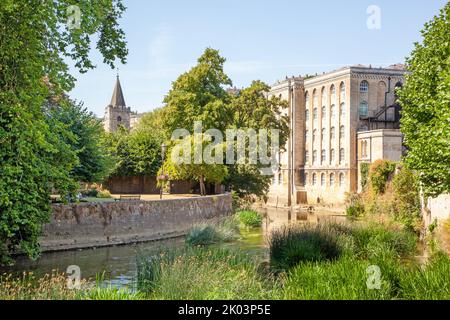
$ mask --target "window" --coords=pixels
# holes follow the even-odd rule
[[[305,179],[304,184],[307,185],[308,185],[308,181],[309,183],[308,178],[309,178],[308,173],[305,173]]]
[[[331,95],[331,100],[332,98],[333,102],[336,97],[336,90],[334,85],[332,85],[330,89]]]
[[[331,149],[330,154],[330,162],[333,163],[335,162],[335,149]]]
[[[322,120],[326,118],[326,108],[324,105],[322,108]]]
[[[344,139],[345,137],[345,128],[344,126],[340,126],[340,132],[339,130],[340,139]]]
[[[283,176],[282,171],[279,171],[278,178],[278,184],[281,185],[283,184]]]
[[[308,121],[310,117],[309,111],[310,110],[306,109],[305,114],[305,120]]]
[[[360,117],[367,117],[368,115],[368,103],[365,101],[363,101],[360,103],[359,112]]]
[[[326,92],[325,87],[323,87],[321,92],[321,96],[322,104],[325,104],[326,102]]]
[[[325,140],[326,129],[322,129],[321,132],[321,138],[322,144]]]
[[[330,130],[330,140],[334,140],[335,138],[335,127],[332,127]]]
[[[330,186],[334,186],[335,180],[335,176],[332,172],[330,175]]]
[[[321,175],[321,186],[325,186],[325,175],[323,172]]]
[[[368,142],[364,140],[364,141],[361,142],[361,155],[364,159],[365,158],[368,156]]]
[[[317,184],[317,175],[315,172],[312,177],[313,181],[312,179],[312,184],[315,185]]]
[[[321,161],[323,164],[326,160],[326,150],[323,149],[321,152]]]
[[[305,95],[306,106],[308,106],[310,98],[309,96],[309,92],[306,92]]]
[[[335,105],[332,105],[331,108],[331,117],[334,119],[336,116],[336,110]]]
[[[313,110],[313,119],[316,120],[318,119],[318,110],[319,109],[315,108]]]
[[[363,80],[360,84],[360,91],[361,93],[365,93],[368,92],[369,88],[369,84],[368,82],[364,80],[364,82]]]
[[[309,152],[307,149],[305,152],[305,163],[309,163]]]
[[[317,150],[314,150],[313,153],[313,164],[317,163]]]
[[[344,82],[343,81],[340,85],[340,102],[345,101],[346,97],[346,90]]]
[[[346,114],[345,103],[341,103],[340,108],[340,114],[341,118],[344,118]]]
[[[313,131],[313,143],[316,141],[317,137],[317,131],[315,128]]]
[[[118,116],[117,119],[118,122],[121,122],[122,120],[121,116]]]
[[[339,186],[341,187],[345,185],[345,177],[344,173],[340,173],[339,178]]]
[[[345,160],[345,151],[342,147],[339,152],[339,159],[340,163],[343,163]]]
[[[316,106],[317,106],[318,102],[318,98],[317,91],[318,90],[314,89],[313,94],[313,105]]]
[[[309,137],[309,130],[305,130],[305,141],[307,141]]]

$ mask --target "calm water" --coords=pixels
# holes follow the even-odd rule
[[[139,253],[167,248],[180,247],[184,245],[184,238],[173,239],[120,246],[60,252],[44,253],[39,260],[34,262],[23,256],[18,257],[16,264],[13,268],[0,270],[3,272],[18,272],[31,271],[39,276],[57,270],[62,273],[71,265],[76,265],[80,267],[82,278],[95,280],[96,276],[103,273],[104,284],[122,287],[133,287],[136,270],[136,258]],[[339,213],[319,212],[309,213],[300,211],[294,212],[284,209],[259,209],[264,218],[262,227],[249,230],[242,230],[242,238],[232,243],[220,245],[224,247],[234,247],[258,255],[267,256],[268,252],[266,239],[266,235],[273,229],[289,223],[303,222],[319,222],[325,220],[343,221],[346,217]]]

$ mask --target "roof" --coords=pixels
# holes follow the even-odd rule
[[[117,78],[113,94],[111,100],[110,105],[112,105],[114,107],[125,107],[126,105],[124,98],[123,92],[121,86],[119,78],[119,76],[117,76]]]

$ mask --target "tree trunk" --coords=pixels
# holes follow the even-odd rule
[[[202,174],[199,179],[200,187],[200,192],[201,196],[205,196],[206,195],[205,188],[204,177]]]

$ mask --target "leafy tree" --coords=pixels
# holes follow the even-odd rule
[[[109,175],[113,166],[113,159],[108,154],[105,144],[105,133],[101,121],[97,119],[93,113],[88,111],[81,103],[77,104],[67,99],[66,99],[55,105],[51,106],[48,111],[47,121],[62,123],[67,130],[71,133],[71,139],[60,138],[66,141],[75,153],[78,160],[71,172],[72,180],[92,183],[95,182],[100,182]]]
[[[399,93],[402,110],[401,129],[405,136],[405,141],[408,151],[405,162],[409,168],[420,172],[420,180],[426,195],[435,196],[441,193],[450,191],[450,64],[450,3],[447,3],[438,16],[426,24],[422,32],[423,38],[423,44],[416,43],[413,51],[407,61],[407,67],[411,74],[406,77],[406,85]]]
[[[94,67],[89,57],[92,35],[97,39],[97,48],[104,57],[104,62],[113,67],[117,57],[124,63],[127,52],[124,40],[124,33],[118,27],[117,21],[125,9],[120,0],[87,1],[55,0],[32,0],[28,1],[2,0],[0,4],[0,162],[0,263],[7,262],[10,253],[19,245],[31,258],[36,258],[39,253],[38,237],[41,230],[41,225],[49,220],[51,208],[49,202],[49,196],[53,190],[57,190],[62,194],[69,192],[74,188],[70,173],[76,164],[76,158],[71,147],[62,137],[70,140],[70,134],[59,121],[47,121],[44,111],[48,97],[57,97],[64,92],[69,92],[74,84],[74,78],[69,74],[66,59],[72,59],[79,70],[85,72]],[[71,4],[76,4],[82,13],[80,28],[70,29],[67,23],[67,10]]]

